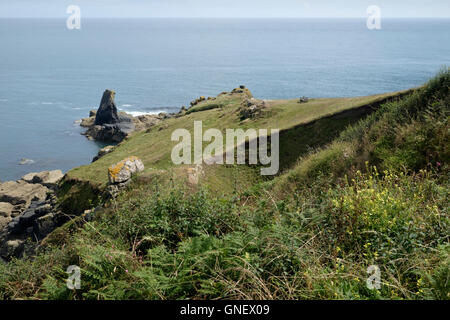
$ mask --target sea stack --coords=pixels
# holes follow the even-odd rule
[[[99,108],[96,112],[90,112],[91,117],[88,119],[83,119],[81,125],[89,129],[84,133],[88,138],[101,141],[119,142],[126,138],[131,133],[136,129],[132,117],[124,113],[119,113],[114,101],[115,96],[115,92],[111,90],[105,90],[102,97]]]
[[[83,133],[88,139],[106,142],[117,143],[122,141],[130,134],[136,131],[141,131],[146,130],[158,124],[162,121],[175,116],[181,116],[185,113],[177,114],[171,114],[161,113],[157,115],[153,114],[146,114],[135,117],[124,112],[118,110],[114,101],[115,97],[115,91],[106,89],[104,92],[98,109],[89,111],[89,118],[84,118],[78,121],[81,127],[87,128],[87,130]],[[98,160],[103,154],[95,158],[94,161]]]
[[[119,117],[118,113],[117,108],[114,101],[115,93],[116,92],[106,89],[103,94],[100,105],[96,113],[95,121],[94,125],[99,125],[101,126],[105,124],[114,124],[119,122]]]

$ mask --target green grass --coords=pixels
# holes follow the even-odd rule
[[[177,143],[171,141],[172,132],[180,128],[188,129],[192,134],[194,121],[202,121],[204,130],[215,127],[223,132],[227,129],[241,128],[245,130],[252,128],[257,129],[280,129],[280,170],[288,170],[298,158],[312,149],[322,146],[330,142],[349,125],[364,117],[371,110],[370,106],[375,106],[387,99],[394,99],[406,93],[404,92],[389,93],[365,97],[312,99],[307,103],[299,103],[298,99],[266,101],[267,107],[263,117],[241,122],[238,111],[242,104],[251,94],[245,92],[221,95],[215,99],[202,102],[190,109],[191,113],[182,117],[169,119],[145,132],[136,133],[118,145],[113,152],[106,155],[94,163],[76,168],[67,173],[64,186],[73,186],[73,188],[64,188],[60,194],[62,206],[70,213],[77,214],[89,208],[86,204],[99,201],[98,195],[108,184],[107,168],[129,156],[136,156],[143,160],[146,169],[141,175],[145,176],[164,175],[171,175],[175,177],[187,177],[187,169],[191,166],[174,166],[171,159],[171,151]],[[203,180],[213,190],[232,192],[236,186],[247,187],[264,179],[254,167],[242,166],[234,167],[212,166],[205,168],[206,175]],[[84,187],[77,186],[86,184],[97,187],[97,191],[91,192],[94,196],[90,198],[85,197],[86,193],[81,191]],[[209,108],[216,104],[220,104],[221,108]]]
[[[107,167],[133,154],[142,159],[146,168],[146,173],[150,173],[160,169],[168,169],[173,167],[170,156],[171,151],[178,142],[171,142],[171,133],[178,128],[188,129],[192,134],[194,121],[203,121],[204,130],[211,128],[216,128],[220,130],[239,128],[247,129],[252,128],[258,129],[262,128],[287,130],[333,114],[345,110],[352,109],[375,102],[381,99],[398,95],[398,93],[388,93],[369,97],[322,99],[313,99],[306,103],[300,104],[295,100],[280,100],[268,102],[269,117],[261,118],[248,122],[241,122],[237,111],[247,95],[243,94],[234,94],[230,96],[222,96],[218,98],[219,102],[215,101],[206,101],[194,107],[200,110],[179,118],[170,119],[146,132],[142,132],[135,134],[121,144],[111,153],[91,164],[76,168],[68,172],[68,177],[102,184],[107,184]],[[213,109],[206,107],[216,103],[223,103],[224,107]],[[200,112],[204,108],[206,109]]]
[[[445,70],[421,88],[397,101],[384,104],[375,112],[361,119],[336,116],[334,125],[325,117],[326,113],[356,107],[379,98],[340,99],[317,99],[303,105],[290,101],[273,101],[271,117],[256,119],[256,123],[270,122],[278,116],[280,126],[294,142],[289,147],[297,146],[300,151],[290,156],[283,174],[269,181],[257,179],[252,166],[213,166],[208,168],[203,183],[191,188],[177,169],[150,153],[145,161],[165,173],[139,176],[116,200],[105,203],[103,209],[95,214],[93,222],[80,217],[48,236],[35,259],[14,260],[7,265],[0,265],[0,298],[7,299],[411,299],[450,299],[449,199],[450,195],[449,139],[450,71]],[[122,150],[101,165],[80,168],[79,175],[86,177],[123,153],[139,141],[153,140],[151,134],[164,136],[169,128],[201,118],[213,124],[246,126],[250,123],[237,123],[230,107],[191,113],[185,118],[172,119],[164,130],[138,134],[120,146]],[[66,267],[73,264],[81,266],[82,290],[72,291],[65,287]],[[307,114],[319,121],[308,125],[314,132],[330,127],[332,138],[318,137],[311,149],[303,145],[313,137],[298,124],[309,122]],[[371,290],[366,287],[367,267],[377,265],[381,272],[381,290]],[[309,110],[293,112],[293,108],[312,108],[308,104],[324,106],[320,116]],[[230,180],[228,189],[222,188],[225,180]],[[304,141],[299,138],[300,133],[307,135]],[[219,122],[214,115],[222,115]]]
[[[338,138],[324,148],[320,148],[300,157],[295,165],[290,168],[286,173],[276,178],[272,183],[273,191],[277,194],[289,193],[296,190],[298,185],[306,185],[321,177],[325,176],[330,179],[336,179],[346,174],[352,176],[357,169],[365,170],[367,161],[381,169],[412,170],[434,167],[438,163],[446,163],[450,157],[448,127],[449,90],[448,85],[449,72],[446,71],[430,81],[426,86],[405,97],[401,101],[386,103],[380,109],[341,132]]]

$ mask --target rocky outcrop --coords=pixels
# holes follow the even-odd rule
[[[243,85],[242,85],[238,88],[236,88],[231,91],[231,94],[244,94],[248,96],[248,98],[253,98],[253,96],[249,89],[247,88]]]
[[[2,230],[11,222],[12,218],[9,216],[0,216],[0,230]]]
[[[144,165],[142,161],[138,158],[134,156],[131,156],[113,165],[108,168],[108,176],[110,185],[107,187],[107,191],[112,198],[116,197],[121,190],[130,182],[133,175],[139,172],[144,171]]]
[[[93,158],[92,162],[94,162],[98,160],[102,157],[109,153],[111,153],[115,148],[115,146],[111,145],[109,146],[107,146],[101,149],[100,150],[97,155]]]
[[[97,111],[96,110],[92,110],[89,112],[89,116],[88,118],[84,118],[76,121],[82,127],[88,128],[94,125],[95,124],[96,116]]]
[[[165,113],[161,113],[157,115],[155,115],[151,114],[138,116],[133,118],[136,130],[137,131],[145,130],[150,128],[161,123],[164,120],[172,117],[173,115]]]
[[[4,202],[0,202],[0,230],[4,229],[6,226],[12,219],[11,217],[13,212],[14,207],[12,204]]]
[[[204,101],[206,101],[206,98],[203,96],[200,97],[190,102],[190,106],[192,107]]]
[[[0,202],[0,217],[7,217],[11,216],[14,206],[12,204],[4,202]]]
[[[7,231],[11,234],[19,236],[35,235],[35,237],[40,238],[44,238],[47,234],[41,229],[39,224],[35,224],[40,217],[50,214],[56,204],[56,199],[53,194],[49,194],[45,201],[37,202],[33,202],[27,210],[22,214],[12,219],[12,220],[7,227]]]
[[[0,230],[0,257],[7,261],[13,257],[20,258],[25,251],[32,252],[40,240],[44,239],[48,234],[67,221],[67,217],[64,215],[55,211],[57,204],[56,196],[52,193],[49,193],[44,201],[33,201],[27,209],[20,215],[11,219],[7,226]],[[32,241],[25,241],[30,238]]]
[[[177,116],[174,114],[161,113],[157,115],[150,114],[146,115],[142,115],[134,117],[124,112],[119,112],[115,104],[114,99],[115,95],[114,91],[106,90],[103,95],[100,105],[97,111],[91,110],[89,114],[89,118],[85,118],[78,121],[81,127],[87,128],[86,132],[83,133],[88,139],[109,142],[120,142],[130,135],[133,132],[146,130],[158,124],[163,120]]]
[[[81,127],[88,128],[93,126],[95,122],[95,116],[91,116],[88,118],[84,118],[80,120],[77,121]]]
[[[22,177],[22,180],[28,183],[36,184],[40,184],[49,188],[55,188],[58,182],[62,179],[64,175],[61,170],[54,170],[52,171],[45,171],[37,173],[30,173]]]
[[[115,92],[110,90],[105,90],[102,97],[100,104],[95,116],[95,120],[94,125],[98,125],[101,126],[107,124],[115,124],[120,122],[118,113],[117,108],[114,101],[115,96]]]
[[[189,184],[193,185],[197,185],[199,183],[200,179],[204,174],[203,166],[201,165],[195,165],[197,166],[193,167],[187,169],[188,179]]]
[[[20,210],[20,207],[24,209],[30,205],[32,201],[41,201],[45,199],[49,189],[42,185],[29,183],[22,180],[17,181],[9,181],[4,183],[0,185],[0,201],[9,203]]]
[[[21,257],[23,253],[28,249],[32,250],[36,242],[27,242],[26,239],[30,238],[34,241],[42,239],[67,219],[64,214],[56,215],[57,200],[55,194],[58,182],[62,179],[64,173],[58,170],[27,174],[17,181],[10,181],[0,184],[0,256],[2,260],[8,260],[12,257]]]
[[[216,97],[210,97],[206,98],[202,96],[190,102],[190,108],[191,108],[203,102],[208,101],[213,101],[222,96],[226,96],[226,95],[230,96],[238,94],[243,94],[247,96],[249,98],[253,98],[253,96],[249,89],[247,88],[243,85],[242,85],[237,88],[233,89],[230,93],[225,91],[221,93]],[[186,108],[184,106],[180,111],[181,115],[186,110],[182,110]]]
[[[88,138],[101,141],[119,142],[126,138],[131,133],[135,130],[134,123],[132,117],[122,113],[118,113],[118,111],[114,101],[115,92],[110,90],[105,90],[101,100],[100,105],[97,111],[90,113],[90,118],[81,120],[81,125],[89,129],[84,133]],[[91,125],[93,117],[94,119],[93,124]]]
[[[152,114],[142,115],[134,117],[124,112],[119,112],[114,102],[115,92],[111,90],[105,90],[100,103],[98,110],[90,110],[89,117],[77,121],[81,127],[88,128],[83,134],[89,139],[101,141],[118,143],[122,141],[135,131],[150,131],[152,127],[158,125],[163,121],[170,118],[181,117],[189,113],[189,111],[184,105],[178,113],[161,113],[157,115]],[[225,95],[234,95],[238,94],[250,99],[254,97],[246,86],[241,85],[240,87],[234,89],[230,92],[222,92],[218,97]],[[213,101],[217,99],[213,97],[207,97],[202,96],[190,102],[190,109],[200,103],[207,101]]]
[[[121,123],[113,124],[106,124],[102,126],[95,125],[91,127],[84,133],[89,139],[108,142],[120,142],[124,140],[130,134],[135,130],[134,125],[131,119],[127,118],[123,118]]]
[[[244,101],[242,105],[238,110],[239,114],[241,120],[243,120],[260,117],[263,113],[266,106],[265,102],[262,100],[258,100],[254,98],[249,98]]]
[[[131,179],[132,175],[136,173],[144,170],[144,165],[140,159],[134,156],[131,156],[108,168],[108,175],[110,184],[124,183]]]
[[[298,103],[307,103],[309,100],[309,98],[305,96],[302,96],[298,101]]]

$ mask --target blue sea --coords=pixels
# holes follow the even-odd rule
[[[382,30],[368,31],[365,19],[224,19],[220,20],[206,19],[83,19],[80,30],[67,30],[65,19],[2,19],[0,23],[0,180],[14,180],[29,172],[56,169],[68,170],[74,167],[89,163],[102,145],[88,140],[80,134],[81,128],[73,121],[87,116],[89,111],[98,107],[103,92],[106,88],[116,90],[116,103],[120,109],[129,112],[145,112],[176,111],[197,96],[213,96],[241,85],[247,85],[256,97],[267,99],[310,97],[335,97],[368,95],[420,86],[444,66],[450,66],[450,20],[428,20],[394,19],[382,21]],[[32,159],[35,163],[19,166],[20,158]]]

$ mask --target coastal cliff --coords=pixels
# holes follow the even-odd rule
[[[93,163],[70,170],[59,182],[46,185],[42,180],[36,188],[54,195],[44,197],[48,203],[31,204],[19,215],[20,229],[36,233],[47,214],[58,210],[70,219],[34,242],[33,259],[13,260],[30,233],[23,233],[21,238],[8,238],[3,254],[8,262],[0,266],[0,296],[6,298],[101,299],[277,299],[315,299],[338,298],[391,299],[446,298],[449,257],[448,247],[449,153],[450,72],[445,70],[422,87],[406,91],[355,98],[264,100],[250,96],[248,89],[240,87],[212,98],[199,97],[192,105],[149,126],[133,130],[118,144],[102,151]],[[173,165],[169,159],[173,144],[170,138],[175,129],[182,128],[192,132],[193,121],[203,121],[205,129],[250,128],[280,128],[280,173],[270,178],[261,177],[257,165]],[[76,291],[67,290],[61,270],[75,262],[83,271],[83,287]],[[385,276],[381,290],[373,291],[366,288],[367,266],[377,264]],[[110,113],[101,127],[120,118],[120,112],[114,112],[113,94],[109,93],[99,106]],[[25,278],[36,290],[16,286],[16,276],[28,268],[33,269]],[[95,127],[98,112],[91,112],[88,122]],[[13,203],[0,208],[7,212]],[[39,181],[30,175],[26,181]]]
[[[4,229],[0,240],[3,250],[0,254],[4,259],[30,254],[39,246],[39,242],[54,230],[75,217],[89,215],[109,199],[115,198],[130,185],[132,176],[139,172],[148,171],[140,175],[140,180],[145,176],[156,176],[160,179],[167,179],[169,170],[154,163],[149,164],[146,156],[150,155],[147,146],[164,140],[158,134],[163,133],[170,133],[171,128],[181,127],[209,113],[208,117],[217,118],[219,127],[226,123],[225,118],[229,117],[231,121],[244,126],[271,119],[281,106],[287,114],[278,118],[284,121],[290,121],[281,129],[282,145],[281,155],[282,161],[282,168],[291,166],[293,161],[309,148],[327,143],[349,124],[368,115],[384,103],[411,93],[410,91],[355,99],[331,99],[319,100],[301,98],[287,101],[272,101],[256,99],[244,85],[229,92],[222,92],[216,97],[200,97],[192,101],[189,108],[181,108],[180,112],[171,114],[146,115],[135,117],[118,111],[114,100],[116,92],[105,89],[98,110],[90,111],[89,118],[80,120],[80,126],[87,128],[85,134],[88,138],[114,143],[98,151],[98,155],[94,157],[92,167],[99,163],[102,169],[101,175],[107,174],[107,181],[74,177],[70,171],[65,177],[58,171],[28,174],[16,182],[8,182],[1,185],[7,196],[9,190],[15,190],[19,193],[26,193],[28,197],[19,211],[15,206],[9,213],[10,203],[3,203],[4,217],[0,219],[0,230]],[[183,166],[176,169],[176,176],[185,180],[188,185],[197,186],[200,182],[210,184],[208,180],[216,175],[217,167],[209,166],[206,175],[203,166]],[[306,111],[305,116],[321,108],[325,108],[312,118],[306,118],[302,114],[297,121],[292,122],[291,115]],[[253,177],[246,181],[254,170],[247,166],[242,173],[242,184],[259,178]],[[211,185],[212,188],[226,190],[231,186],[227,180],[222,180],[220,184]],[[157,151],[170,154],[170,144],[166,144]],[[141,134],[150,137],[135,144],[133,140]],[[29,237],[38,241],[33,244],[25,246],[24,240]],[[322,136],[320,132],[324,126],[328,126],[327,137]],[[137,149],[128,147],[124,153],[121,149],[130,144],[136,145]],[[309,139],[307,144],[297,139],[305,137]],[[332,114],[326,114],[336,106],[340,106]],[[137,162],[126,164],[129,159]],[[298,142],[296,149],[290,146]],[[280,126],[280,120],[273,123]],[[217,116],[217,110],[223,113]]]

